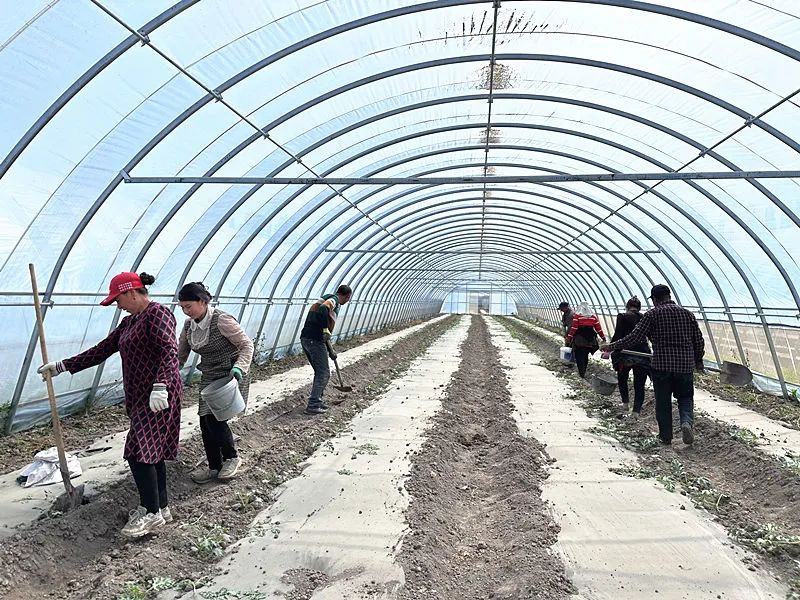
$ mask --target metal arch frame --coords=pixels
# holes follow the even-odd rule
[[[432,204],[427,204],[417,213],[402,215],[390,223],[387,223],[387,227],[398,225],[395,230],[399,235],[402,230],[405,234],[405,229],[412,227],[427,234],[436,229],[440,225],[445,225],[449,227],[455,222],[463,221],[469,218],[469,215],[464,215],[454,214],[458,211],[468,210],[475,207],[465,206],[461,205],[465,202],[476,200],[480,198],[458,198],[460,199],[448,200]],[[507,221],[508,214],[512,214],[517,217],[515,213],[530,214],[538,216],[543,216],[547,220],[550,214],[532,210],[541,207],[519,200],[515,200],[500,198],[504,200],[512,202],[521,206],[506,207],[510,210],[508,213],[492,213],[493,215],[497,214],[504,215],[497,218]],[[553,226],[552,223],[541,223],[537,222],[538,227],[529,227],[523,228],[526,234],[534,239],[538,239],[539,233],[543,228],[547,234],[547,230],[551,229],[557,231],[556,238],[569,234],[569,230],[563,230]],[[407,208],[409,205],[418,203],[420,200],[427,201],[436,196],[459,193],[463,190],[452,190],[440,194],[436,194],[423,198],[417,197],[401,205],[393,206],[391,213]],[[607,265],[617,277],[617,280],[612,278],[613,287],[617,288],[617,293],[622,293],[616,280],[623,282],[624,280],[616,271],[612,265]],[[442,207],[451,207],[448,211],[445,219],[441,219],[441,213],[437,216],[430,212]],[[422,224],[433,218],[438,218],[439,222],[430,227],[426,227],[421,230]],[[363,267],[369,269],[369,277],[377,277],[378,269],[366,265]],[[513,283],[513,281],[498,279],[493,281],[496,283]],[[389,282],[402,282],[404,278],[389,278]],[[554,208],[553,212],[567,216],[568,214]],[[631,279],[638,285],[638,281],[636,277],[629,273]],[[354,233],[353,236],[359,235],[364,232],[363,228],[358,232]],[[448,235],[457,230],[450,228],[447,232]],[[513,264],[509,259],[505,259],[504,264]],[[445,236],[440,236],[440,240],[446,240]],[[580,218],[578,221],[585,224]],[[470,192],[479,190],[466,190]],[[454,258],[451,262],[457,262]],[[494,262],[500,262],[496,258]],[[414,267],[419,266],[415,262]],[[600,263],[601,267],[606,264]],[[341,265],[346,259],[340,262]],[[408,238],[410,242],[412,236]],[[472,218],[476,218],[473,214]]]
[[[274,355],[275,350],[280,337],[280,333],[283,329],[288,311],[284,311],[278,333],[275,340],[272,350],[270,354]],[[372,297],[369,293],[372,285],[368,282],[362,284],[362,286],[359,291],[359,295],[365,295],[368,299]],[[414,227],[414,223],[405,223],[402,228],[398,228],[395,230],[399,233],[403,229],[409,227]],[[292,263],[293,262],[289,261],[284,266],[282,273],[283,274],[289,269]],[[290,292],[289,291],[290,295],[294,295],[298,282],[294,281],[294,286]],[[356,274],[350,276],[348,272],[348,277],[353,277],[358,278],[357,276],[360,269],[365,267],[362,265],[356,270]],[[311,260],[307,260],[305,264],[312,264],[314,261],[313,257]],[[448,224],[453,222],[456,220],[453,218],[448,219]],[[526,231],[526,235],[529,236],[531,235],[531,231]],[[262,319],[262,328],[266,315],[266,310],[265,315]],[[473,218],[468,216],[461,219],[462,220]],[[281,277],[280,275],[277,279],[279,281]],[[400,218],[406,218],[406,215]],[[524,248],[524,246],[522,245],[519,247]],[[563,232],[560,233],[564,236]],[[530,237],[525,239],[530,239]],[[363,311],[363,306],[361,308]],[[298,323],[299,326],[299,320]]]
[[[445,149],[448,151],[458,151],[464,149],[462,148],[455,148],[451,149]],[[698,229],[705,232],[705,230],[701,227]],[[414,159],[418,159],[419,157],[418,155],[417,157],[413,157],[412,160]],[[671,229],[667,229],[668,232],[671,232]],[[516,148],[519,149],[528,149],[526,148]],[[396,166],[396,162],[394,166]],[[607,168],[605,167],[603,166],[603,168]],[[573,158],[575,157],[570,157]],[[600,188],[603,189],[605,188]]]
[[[594,218],[598,218],[596,214],[562,199],[530,191],[511,188],[493,188],[493,192],[505,192],[533,196],[556,201],[571,207]],[[393,210],[383,214],[382,218],[389,216],[394,212],[408,207],[421,201],[427,202],[435,198],[452,194],[461,193],[472,190],[449,190],[424,196],[416,196],[402,204],[397,205]],[[689,244],[682,241],[682,237],[678,236],[682,244],[693,256],[708,274],[709,278],[718,289],[721,299],[727,304],[725,296],[708,267],[699,258]],[[502,201],[517,203],[527,207],[536,207],[552,211],[567,216],[567,214],[551,207],[541,206],[532,202],[520,200],[515,198],[501,197]],[[656,240],[643,228],[633,221],[623,215],[621,217],[627,225],[636,230],[652,243],[657,246]],[[635,247],[641,249],[640,244],[614,223],[608,223],[610,228],[625,239]],[[663,280],[668,282],[673,289],[677,289],[670,277],[663,270],[657,261],[652,259],[651,263],[661,275]],[[686,278],[686,282],[700,307],[702,305],[699,295],[691,278]],[[708,327],[707,319],[703,316],[708,332],[712,347],[716,358],[719,359],[713,335]],[[676,259],[667,253],[668,260],[672,263],[674,268],[685,277],[685,269],[676,263]],[[403,196],[419,191],[419,189],[401,193],[383,202],[395,202]],[[653,281],[642,265],[634,263],[639,270],[644,274],[645,280],[649,280],[651,286]],[[431,207],[437,207],[453,202],[447,201],[442,203],[432,204],[426,204],[425,209],[427,210]],[[590,203],[599,205],[599,202],[587,196],[577,194]],[[642,286],[640,280],[629,271],[629,275],[636,285]],[[348,242],[364,231],[367,227],[362,227],[362,229],[351,236]],[[393,226],[395,222],[387,223],[387,227]],[[440,186],[427,186],[427,190]],[[460,198],[454,202],[465,200]],[[316,282],[317,276],[311,281]],[[382,208],[382,204],[375,208]]]
[[[420,215],[416,215],[406,214],[408,215],[403,215],[391,223],[387,224],[387,228],[393,226],[395,223],[403,220],[412,219],[416,217],[419,218]],[[409,203],[404,204],[393,207],[391,211],[389,211],[383,215],[382,214],[383,218],[396,211],[407,207]],[[312,288],[316,283],[321,272],[320,266],[318,267],[317,272],[312,280]],[[365,231],[365,227],[361,226],[360,230],[350,235],[350,240],[359,235]],[[449,204],[452,205],[456,202],[445,202],[438,205],[428,205],[425,207],[427,211],[432,207]],[[341,267],[347,259],[345,258],[340,261],[339,266],[335,268],[334,272],[337,273],[341,270]],[[419,222],[419,219],[417,221],[411,223],[407,223],[402,227],[406,227],[412,225],[417,226]],[[341,211],[339,215],[329,216],[329,221],[337,218],[341,215]],[[384,201],[384,203],[391,202],[400,196],[396,196],[392,199],[388,199]],[[307,260],[305,264],[308,265],[314,262],[314,258],[312,256],[311,260]],[[444,193],[460,193],[462,190],[453,190]],[[638,284],[639,284],[636,277],[629,274],[631,279]],[[564,235],[566,231],[555,228],[559,233],[559,234]],[[615,281],[613,286],[617,288],[618,293],[621,293]],[[623,280],[615,270],[615,272],[621,282]],[[370,275],[374,275],[375,271],[374,268],[370,273]],[[334,237],[329,235],[328,242]],[[515,201],[520,204],[526,204],[519,201]],[[417,198],[410,203],[420,200]],[[530,229],[526,231],[530,234]],[[401,228],[398,228],[397,231],[399,232]],[[475,191],[473,190],[464,190],[467,191]],[[381,208],[380,204],[377,208]],[[426,218],[430,215],[426,214]],[[407,192],[402,195],[408,194]],[[550,224],[549,227],[553,227]],[[326,244],[322,244],[323,247]],[[500,281],[496,282],[500,284]],[[626,270],[628,269],[623,266]],[[464,199],[459,199],[462,201]],[[361,309],[363,312],[363,307]],[[348,274],[349,277],[349,271]]]
[[[735,262],[727,251],[716,242],[715,238],[708,235],[704,228],[697,223],[693,218],[685,214],[690,220],[694,222],[695,226],[699,229],[707,234],[707,235],[719,248],[730,262],[732,263],[737,270],[752,293],[758,308],[759,304],[758,298],[756,295],[746,276],[741,269],[739,265]],[[777,360],[774,350],[774,346],[771,346],[770,349],[772,353],[773,360],[775,363],[776,371],[778,371],[779,379],[783,385],[785,385],[780,370],[780,366]],[[771,342],[771,335],[763,317],[761,319],[764,326],[765,336],[766,334],[768,343]],[[738,336],[738,332],[736,328],[735,323],[732,323],[732,327],[734,336],[737,340],[737,343],[739,343]],[[671,228],[664,228],[669,232],[671,233]],[[702,312],[702,303],[698,303],[700,307]],[[715,280],[712,277],[712,281],[715,281],[715,285],[717,285]],[[731,316],[728,314],[729,320],[731,320]],[[724,295],[720,296],[725,300],[724,299]],[[665,199],[666,200],[672,204],[672,202]],[[759,307],[759,313],[761,310]],[[744,356],[743,352],[741,356]]]
[[[606,70],[615,71],[647,79],[685,92],[725,109],[746,120],[751,119],[751,115],[735,106],[711,95],[676,81],[647,72],[601,61],[562,56],[527,54],[497,54],[497,60],[542,60],[597,67]],[[318,97],[297,108],[263,128],[268,131],[291,117],[320,102],[361,85],[397,74],[411,72],[415,70],[464,62],[485,61],[489,55],[474,55],[426,62],[387,71],[346,85]],[[86,226],[100,206],[122,180],[121,175],[114,178],[76,228],[56,264],[47,287],[45,299],[51,293],[60,270],[75,240]],[[200,100],[169,124],[145,145],[141,151],[122,169],[128,173],[161,141],[180,124],[200,108]],[[800,145],[763,121],[756,119],[751,122],[800,153]],[[254,134],[238,146],[233,152],[237,152],[256,140],[261,138],[261,134]],[[773,196],[771,200],[788,215],[794,214]],[[246,69],[232,79],[244,79],[249,73],[250,69]],[[494,94],[498,98],[514,97],[514,94]],[[230,81],[217,88],[218,91],[228,89]],[[223,164],[233,156],[230,152],[223,160]],[[800,297],[795,292],[795,298],[800,307]],[[158,233],[164,227],[163,222],[154,234]],[[291,159],[288,164],[295,163]]]
[[[437,219],[436,215],[429,212],[418,221],[411,221],[404,224],[404,228],[414,227],[416,231],[410,236],[415,238],[414,243],[426,248],[437,248],[447,243],[455,241],[474,244],[474,229],[467,225],[453,227],[454,223],[468,222],[475,219],[475,215],[449,216],[445,219],[438,218],[438,222],[419,229],[422,220]],[[563,287],[577,291],[577,289],[585,289],[607,302],[606,293],[613,293],[613,289],[604,289],[600,285],[592,292],[595,282],[592,277],[585,278],[568,278],[561,282]],[[504,237],[499,238],[494,229],[490,237],[504,241],[509,237],[514,238],[521,237],[522,248],[531,247],[524,239],[537,239],[531,230],[526,230],[524,235],[519,234],[517,228],[506,229],[500,227],[504,232]],[[401,279],[387,277],[378,268],[372,267],[367,275],[377,281],[382,278],[390,288],[402,287],[405,281]],[[611,270],[619,280],[624,281],[611,263],[597,262],[597,272],[603,272],[607,269]],[[497,229],[495,221],[502,223],[509,222],[516,225],[519,219],[510,219],[504,215],[498,216],[493,213],[493,224]],[[411,264],[416,266],[427,259],[410,256],[398,264]],[[613,282],[617,294],[623,295],[614,278],[605,273],[606,277]],[[539,287],[549,292],[558,287],[553,285],[544,285]],[[428,288],[424,284],[412,284],[417,290]],[[447,234],[443,235],[438,231],[442,227],[447,227]],[[495,283],[510,283],[506,280],[491,280]],[[629,271],[630,278],[638,285],[637,279]],[[522,214],[534,211],[518,209]],[[568,235],[568,233],[558,229],[560,235]],[[435,247],[431,240],[437,241]],[[369,268],[365,264],[361,268]],[[627,270],[623,264],[622,269]],[[471,231],[473,236],[468,236]]]
[[[273,295],[283,276],[286,272],[293,259],[297,256],[297,251],[294,256],[290,257],[287,261],[285,256],[284,261],[285,264],[281,274],[276,277],[273,282],[270,294]],[[256,271],[258,274],[275,251],[278,246],[277,246],[272,246],[272,248],[264,258],[261,265]],[[325,226],[341,215],[341,211],[338,215],[327,216],[327,223],[318,226],[318,231],[324,230]],[[266,310],[256,337],[260,339],[260,334],[263,329],[263,325],[268,311]],[[312,258],[312,262],[317,258],[319,254],[317,254]],[[248,295],[252,289],[248,288]],[[313,215],[314,208],[310,211]],[[251,285],[255,282],[251,280]],[[295,285],[294,290],[297,286],[295,281]]]
[[[395,205],[392,209],[383,215],[384,218],[396,211],[404,209],[411,205],[421,202],[428,202],[433,199],[444,196],[474,192],[476,189],[472,188],[467,190],[454,189],[450,189],[423,196],[417,196],[400,204]],[[515,198],[499,197],[498,199],[523,206],[528,209],[539,208],[567,216],[572,216],[555,208],[541,206],[532,202],[521,200]],[[497,192],[519,193],[525,195],[547,198],[570,205],[571,203],[555,198],[546,196],[529,191],[510,188],[492,188],[492,191]],[[469,198],[459,198],[431,204],[426,204],[423,210],[428,211],[432,209],[450,205],[456,205],[462,202],[470,200]],[[386,199],[378,208],[384,204],[390,202],[395,202],[403,197],[419,191],[424,191],[440,186],[435,186],[431,185],[398,194],[389,199]],[[391,226],[403,219],[411,219],[419,216],[415,214],[406,214],[386,226]],[[633,240],[624,232],[620,232],[622,236],[632,242],[634,246],[639,247],[637,243]],[[640,281],[633,274],[629,272],[630,279],[634,281],[636,285],[640,285]],[[365,228],[363,228],[352,235],[350,239],[364,232]],[[583,212],[596,219],[595,214],[585,210]],[[586,222],[577,217],[578,222],[586,224]],[[642,271],[646,278],[647,274],[638,264],[638,266]],[[660,270],[660,266],[654,262],[654,266]],[[617,231],[617,227],[613,224],[611,228]],[[565,233],[565,230],[559,230],[560,233]],[[518,207],[512,207],[516,210],[520,210]],[[621,266],[627,271],[627,267]],[[344,260],[339,264],[343,264]]]
[[[430,236],[435,235],[428,232],[417,233],[417,237],[426,235],[426,248],[434,248],[434,243],[452,242],[468,244],[474,248],[475,242],[473,227],[467,226],[460,227],[460,230],[446,239],[439,237],[434,242],[430,242]],[[375,271],[370,269],[369,274],[374,280],[370,284],[374,289],[373,295],[385,294],[387,287],[394,284],[401,285],[403,280],[384,278],[383,282],[375,276]],[[514,231],[513,236],[509,234],[503,238],[503,242],[510,247],[524,249],[530,247],[525,236]],[[390,309],[384,304],[383,313],[377,311],[371,318],[390,320],[385,314]],[[532,298],[533,287],[524,288],[520,287],[517,291],[522,295],[526,295]],[[404,264],[411,260],[407,255],[397,260],[397,264]],[[407,289],[406,297],[413,297],[415,289]],[[518,241],[508,242],[509,237],[515,237],[522,238]],[[418,284],[416,290],[425,289],[426,285]],[[361,265],[361,269],[368,269],[368,265]],[[361,329],[357,322],[354,329]],[[566,282],[567,287],[571,287],[572,283]],[[369,287],[365,293],[371,293]],[[542,287],[549,289],[549,285]],[[361,314],[356,316],[360,320]]]
[[[634,115],[599,105],[574,101],[568,101],[568,99],[557,99],[557,97],[544,97],[536,95],[501,94],[497,94],[497,98],[512,97],[523,99],[544,99],[552,101],[566,101],[589,108],[602,110],[616,114],[624,118],[628,118],[649,126],[656,128],[693,146],[702,150],[703,146],[687,137],[661,125]],[[745,225],[743,228],[756,243],[760,247],[766,252],[770,259],[779,271],[783,271],[782,267],[771,252],[755,234]],[[712,202],[724,211],[736,221],[742,228],[742,222],[734,213],[725,207],[723,202],[712,200]],[[795,299],[800,309],[800,299],[793,287],[791,280],[785,272],[781,273]],[[737,168],[733,164],[721,157],[716,156],[716,154],[709,153],[709,155],[732,168]],[[474,96],[455,98],[434,102],[432,100],[430,104],[450,102],[462,99],[473,99]],[[687,182],[693,184],[694,188],[711,199],[708,193],[701,188],[694,182]],[[376,150],[361,152],[358,156],[364,156]],[[651,158],[647,159],[654,164],[663,164]],[[240,200],[241,203],[251,196],[247,195]],[[229,212],[234,210],[241,204],[237,203]],[[252,191],[253,194],[259,188],[255,188]],[[291,160],[284,164],[291,164]],[[330,173],[333,169],[326,171]],[[485,97],[486,95],[477,95]],[[389,144],[394,143],[390,141]]]
[[[707,231],[702,227],[697,228],[704,232],[708,235]],[[668,228],[665,230],[671,233],[671,230]],[[731,260],[730,256],[728,254],[728,260]],[[713,241],[713,238],[709,238],[712,239]],[[714,242],[715,244],[717,243],[715,242]],[[673,236],[674,238],[674,233]],[[418,158],[417,156],[416,158]]]
[[[681,11],[670,10],[666,12],[659,10],[652,10],[652,12],[684,17],[688,20],[695,20],[689,17],[696,17],[700,22],[759,43],[775,50],[779,50],[796,59],[800,55],[789,48],[761,36],[733,26]],[[99,206],[119,183],[119,176],[112,181],[92,208],[81,221],[65,247],[55,266],[47,287],[45,298],[49,297],[65,260],[74,242],[91,219]],[[215,96],[209,95],[200,100],[184,112],[157,135],[126,165],[125,171],[129,171],[154,147],[171,131],[203,105],[210,101]],[[216,88],[217,92],[225,90],[266,65],[278,59],[273,55],[241,72],[220,86]],[[331,35],[336,28],[322,34],[310,38],[282,52],[286,55]],[[625,2],[621,0],[614,2],[608,0],[606,4],[623,5],[642,10],[649,10],[661,7],[649,7],[637,2]],[[795,143],[759,120],[751,121],[762,128],[769,128],[772,134],[791,146]],[[373,16],[349,24],[358,27],[377,20]],[[417,6],[411,12],[436,8],[429,3],[427,5]],[[636,73],[647,78],[659,78],[653,74],[642,72]],[[436,7],[451,5],[450,0],[441,0]],[[678,82],[672,82],[677,89],[691,89]],[[389,14],[395,11],[389,11],[381,14],[386,18],[403,13]],[[597,63],[602,68],[610,68],[609,64]],[[633,74],[635,70],[630,70],[620,67]],[[451,4],[460,4],[468,2],[454,2]],[[339,32],[347,30],[344,26]],[[449,64],[457,61],[449,60]],[[797,150],[796,143],[793,147]]]
[[[727,23],[680,10],[655,6],[630,0],[596,0],[595,3],[623,7],[670,16],[717,29],[743,38],[798,60],[798,52],[773,40]],[[399,9],[371,16],[333,28],[297,43],[252,66],[248,70],[225,82],[217,91],[227,89],[251,73],[289,54],[333,35],[401,14],[409,14],[442,7],[473,3],[467,0],[458,1],[440,0],[438,2]],[[0,167],[0,174],[4,173],[29,143],[59,110],[96,75],[139,40],[137,36],[132,36],[99,61],[77,81],[42,116],[18,143]],[[46,300],[51,295],[63,264],[77,238],[96,212],[96,208],[84,217],[68,241],[53,271],[45,293]],[[149,23],[154,29],[170,18],[192,4],[187,2],[173,7]],[[9,417],[10,424],[22,389],[19,380]],[[183,115],[191,114],[201,106],[209,102],[214,96],[210,95],[195,103],[195,110],[184,111]],[[147,154],[160,140],[154,137],[137,157]],[[29,346],[23,370],[27,372],[30,366],[31,350]],[[114,187],[119,182],[115,178]],[[98,199],[99,204],[105,201]]]
[[[718,285],[715,280],[715,285],[722,296],[724,296],[721,292]],[[322,141],[314,145],[316,146],[320,145],[326,141],[327,140],[322,140]],[[592,138],[596,139],[598,141],[602,141],[602,139],[600,138],[596,138],[596,136],[592,136]],[[235,205],[229,212],[229,213],[236,209],[238,205],[238,203],[236,207]],[[369,119],[371,121],[375,119],[375,117],[373,117]],[[624,202],[627,199],[620,197]],[[333,135],[328,137],[335,137],[336,134]],[[607,142],[609,143],[613,145],[615,144],[612,142]],[[665,228],[665,230],[670,231],[669,228]],[[470,125],[465,125],[462,127],[467,127]],[[348,127],[353,129],[354,126]],[[196,253],[197,254],[199,253],[199,249]],[[644,157],[647,161],[647,158],[643,156],[643,159]],[[565,134],[568,131],[564,131]],[[735,325],[734,327],[734,333],[735,331]],[[380,118],[380,115],[377,117]],[[356,127],[359,125],[356,125],[355,127]],[[695,145],[697,145],[696,143],[695,141]],[[576,134],[579,135],[581,134]]]
[[[319,227],[324,230],[328,223],[337,218],[347,211],[340,210],[338,214],[330,215],[327,216],[327,222]],[[313,288],[321,273],[323,269],[318,266],[317,272],[313,278],[312,282],[310,286]],[[311,259],[307,260],[305,264],[311,264],[315,261],[317,254],[315,257],[311,257]],[[330,235],[326,241],[326,242],[330,242],[338,233],[333,233],[335,234]],[[357,233],[351,235],[350,239],[364,231],[364,227],[362,225],[362,229]],[[386,214],[390,214],[395,211],[400,209],[403,207],[396,207]],[[404,219],[408,217],[408,215],[405,215],[397,219],[397,221]],[[341,266],[335,268],[334,272],[338,272],[341,268]],[[285,273],[288,268],[288,265],[283,269],[282,273]],[[342,259],[340,262],[340,265],[343,264],[346,259]],[[263,323],[265,316],[262,319],[262,326],[263,328]],[[277,279],[279,281],[281,277],[280,274]],[[287,264],[291,264],[291,259]],[[329,278],[329,282],[331,276],[332,278],[333,272]],[[392,200],[388,200],[384,202],[388,202]],[[394,224],[394,220],[390,226]],[[260,337],[259,333],[256,337]],[[321,245],[323,246],[326,244],[324,243]],[[362,289],[361,293],[364,293]],[[353,220],[350,221],[353,223]]]
[[[551,60],[621,72],[643,78],[681,90],[720,107],[744,119],[750,119],[749,113],[714,96],[672,80],[646,72],[598,61],[551,55],[523,54],[498,54],[498,60]],[[490,55],[474,55],[425,62],[386,71],[351,83],[321,95],[289,112],[265,126],[264,130],[269,130],[302,113],[305,109],[345,92],[374,81],[395,75],[436,66],[486,60]],[[197,183],[177,202],[154,231],[137,260],[141,260],[146,251],[169,220],[201,185]],[[246,147],[262,137],[258,134],[254,134],[242,142],[208,170],[204,176],[210,176]],[[799,227],[800,219],[758,181],[747,180],[764,194]],[[800,145],[760,120],[752,122],[800,153]],[[715,152],[707,152],[709,156],[733,170],[742,170]],[[699,143],[672,132],[668,133],[705,153],[706,148]],[[378,116],[342,129],[337,136],[383,117]],[[326,142],[321,141],[298,153],[300,158]],[[273,171],[271,177],[296,161],[290,159]],[[573,101],[575,105],[596,109],[598,105]],[[517,95],[497,93],[496,98],[513,98]],[[545,100],[552,97],[528,95],[530,99]],[[489,94],[476,94],[473,99],[486,99]],[[391,113],[398,114],[408,109],[404,107]],[[127,172],[134,168],[129,164],[123,169]],[[800,297],[795,296],[796,301],[800,309]],[[607,111],[613,113],[613,108]]]
[[[413,228],[413,232],[406,239],[413,240],[417,247],[433,250],[454,244],[475,246],[474,223],[476,217],[472,215],[449,215],[445,220],[429,213],[425,215],[424,220],[439,219],[434,223],[425,223],[425,227],[421,229],[423,221],[406,223],[403,228]],[[531,249],[533,240],[537,249],[542,247],[544,242],[539,238],[544,237],[545,242],[549,241],[548,236],[537,235],[531,230],[520,230],[519,225],[522,221],[522,215],[515,218],[493,214],[491,219],[492,229],[484,235],[484,240],[494,245],[503,244],[510,248]],[[384,289],[379,293],[392,295],[406,293],[412,296],[422,290],[427,290],[429,286],[420,282],[409,282],[403,278],[391,278],[374,268],[370,268],[363,263],[360,268],[368,271],[365,277],[365,283],[374,280],[378,289],[383,284]],[[561,287],[575,291],[583,289],[598,299],[602,298],[607,303],[607,294],[612,292],[603,289],[590,276],[567,278],[561,282]],[[495,284],[516,287],[518,292],[535,286],[515,285],[513,280],[491,280]],[[394,263],[391,258],[385,258],[386,264],[416,264],[413,256],[406,256]],[[543,281],[539,288],[553,292],[558,286]],[[612,265],[601,264],[597,268],[597,272],[604,272],[606,268],[618,275]],[[613,282],[618,294],[622,295],[618,286]]]
[[[468,236],[471,226],[460,224],[472,222],[477,217],[469,214],[457,214],[456,210],[467,211],[473,207],[462,206],[450,210],[445,218],[433,214],[426,208],[425,214],[411,215],[403,215],[399,220],[406,221],[394,231],[403,232],[403,239],[416,243],[426,243],[433,237],[440,243],[436,246],[424,246],[436,249],[447,243],[458,241],[467,244],[475,241]],[[551,239],[558,239],[569,234],[548,223],[546,227],[532,228],[519,228],[525,213],[533,214],[533,211],[516,208],[521,215],[492,214],[492,231],[485,234],[486,240],[499,241],[510,238],[520,238],[520,245],[514,245],[515,248],[526,249],[533,247],[537,249],[546,248]],[[352,268],[358,267],[354,275],[348,277],[357,279],[361,270],[368,270],[362,285],[369,285],[370,280],[375,279],[376,285],[383,279],[390,285],[401,285],[405,283],[405,278],[389,277],[365,262],[360,265],[352,265]],[[600,263],[598,270],[602,272],[606,266],[621,280],[613,266]],[[492,280],[497,284],[514,284],[513,280]],[[498,237],[496,230],[505,231],[506,238]],[[581,283],[590,287],[595,283],[590,279]],[[406,257],[403,262],[414,263],[414,257]],[[615,279],[612,286],[617,288],[617,293],[622,294]],[[559,233],[548,236],[548,228]],[[505,223],[512,223],[515,227],[507,227]],[[418,285],[424,290],[429,286]],[[368,286],[364,293],[369,293],[370,289]],[[434,219],[439,219],[434,223],[428,223]],[[508,260],[504,264],[513,264]],[[606,292],[597,292],[604,296]],[[397,292],[403,294],[402,288]],[[378,258],[374,262],[378,262],[382,259]],[[439,231],[444,227],[445,231]]]
[[[153,232],[140,252],[135,261],[134,271],[137,268],[138,264],[144,257],[149,249],[165,226],[183,205],[194,193],[200,186],[196,185],[186,192],[179,202],[174,205],[159,225]],[[619,70],[647,78],[652,79],[660,83],[671,81],[668,85],[673,85],[678,88],[698,96],[707,101],[711,98],[720,103],[726,104],[722,107],[742,116],[747,114],[737,108],[711,96],[697,90],[691,91],[693,89],[676,82],[647,73],[636,70],[626,68],[615,65]],[[236,149],[230,152],[213,167],[211,172],[215,172],[219,168],[225,164],[234,156],[255,140],[260,139],[260,135],[257,134],[239,144]],[[763,193],[784,212],[788,216],[792,218],[793,214],[773,195],[757,181],[750,179],[748,181]],[[560,62],[574,62],[578,64],[583,64],[583,59],[570,59],[570,57],[554,57],[543,55],[519,55],[528,60],[556,60]],[[371,81],[380,78],[384,78],[393,75],[396,70],[391,70],[353,83],[348,86],[357,87],[364,84],[365,81]],[[768,249],[761,241],[758,237],[748,230],[748,233],[764,251],[766,251],[773,263],[780,271],[782,268]],[[736,169],[736,166],[714,152],[709,152],[708,155],[713,157],[726,166],[732,169]],[[92,396],[102,374],[103,369],[101,365],[96,371],[95,379],[90,396]],[[304,105],[282,117],[279,121],[282,122],[289,119],[294,113],[298,114],[304,110],[307,105]],[[798,301],[798,296],[795,290],[793,290],[791,281],[784,271],[783,276],[798,303],[798,308],[800,308],[800,301]],[[428,65],[435,63],[437,65],[443,61],[430,61],[416,65],[411,65],[415,70],[421,68],[429,68]],[[179,283],[182,283],[198,254],[196,253],[189,262]],[[587,66],[595,66],[601,68],[609,68],[610,64],[597,61],[588,61],[591,63]],[[287,161],[273,172],[278,172],[289,165],[294,164],[294,160]],[[704,152],[703,146],[692,140],[692,145]],[[265,128],[270,129],[277,125],[275,121]],[[357,123],[350,127],[355,128],[363,126],[363,123]],[[311,151],[311,149],[306,149],[298,156],[302,156]],[[447,59],[444,64],[451,64],[456,61]],[[112,329],[115,325],[119,315],[115,315]],[[772,135],[776,135],[776,131],[771,129],[767,129]],[[332,95],[337,95],[343,90],[340,88]],[[317,145],[311,146],[312,149],[326,142],[322,141]],[[223,277],[224,282],[230,269],[228,269]],[[508,96],[505,94],[498,94],[498,98]],[[247,195],[239,201],[243,201],[251,196]],[[244,305],[240,313],[240,319],[244,312]],[[499,55],[501,58],[507,56],[517,56],[515,55]],[[316,99],[312,104],[316,104],[321,99]],[[253,193],[261,187],[259,186],[253,189]],[[465,60],[473,58],[471,57],[462,57]],[[404,72],[409,68],[407,67],[401,70]],[[786,141],[783,137],[779,137],[782,141]],[[614,144],[609,141],[604,143]],[[328,96],[332,93],[330,93],[323,96]],[[291,202],[291,197],[287,202]],[[741,227],[741,222],[737,221]],[[206,244],[201,244],[201,248]],[[680,137],[673,134],[674,137]],[[629,148],[628,152],[632,152]],[[735,213],[728,213],[732,215]],[[601,141],[599,139],[595,141]],[[231,267],[233,262],[232,260]]]
[[[669,228],[666,228],[667,231],[670,231]],[[623,198],[623,200],[624,200],[624,199]]]

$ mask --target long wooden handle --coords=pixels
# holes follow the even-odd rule
[[[57,450],[61,475],[67,493],[71,495],[73,491],[68,469],[64,444],[52,380],[48,369],[44,374],[50,406],[53,426],[53,433]],[[37,327],[43,364],[47,364],[49,360],[47,350],[42,316],[34,265],[30,263],[29,267],[36,314]]]

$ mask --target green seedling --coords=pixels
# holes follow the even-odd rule
[[[800,536],[786,533],[776,524],[768,523],[757,527],[741,529],[734,532],[734,537],[757,552],[771,555],[796,557],[800,556]]]
[[[118,596],[117,600],[146,600],[148,591],[135,581],[127,581],[124,585],[122,594]]]
[[[219,558],[224,554],[224,548],[229,543],[230,538],[219,525],[214,525],[209,532],[204,535],[199,536],[194,542],[192,546],[192,552],[200,558],[207,560]]]
[[[727,429],[731,437],[743,443],[749,447],[755,447],[759,445],[760,439],[755,433],[745,428],[739,427],[735,425],[732,425]]]

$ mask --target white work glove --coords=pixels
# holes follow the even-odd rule
[[[55,377],[62,373],[66,370],[62,362],[60,361],[53,361],[40,366],[37,371],[41,376],[43,381],[46,381],[46,374],[50,373],[49,374],[51,378]]]
[[[150,395],[149,404],[150,409],[154,412],[158,412],[166,409],[169,407],[168,398],[168,393],[166,389],[166,384],[161,383],[154,384]]]

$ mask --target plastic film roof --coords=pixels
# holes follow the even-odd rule
[[[95,304],[111,276],[122,270],[148,271],[158,278],[151,292],[167,303],[185,282],[203,280],[258,341],[261,358],[290,349],[303,313],[302,303],[345,280],[357,289],[345,323],[351,333],[402,318],[437,312],[447,295],[467,281],[489,282],[523,306],[552,308],[560,300],[588,300],[610,314],[632,294],[645,299],[653,283],[668,283],[678,299],[704,319],[733,329],[750,326],[760,331],[773,359],[781,361],[770,331],[798,326],[799,180],[783,178],[366,185],[126,183],[127,177],[467,177],[520,175],[798,170],[800,145],[800,11],[792,0],[578,1],[401,1],[375,0],[130,2],[121,0],[0,1],[0,289],[4,327],[0,336],[0,396],[22,420],[42,413],[41,386],[35,385],[34,324],[27,263],[35,263],[48,310],[46,320],[51,357],[68,356],[104,337],[119,316]],[[110,365],[57,384],[65,406],[116,382],[120,368]],[[779,365],[771,375],[785,379]]]

